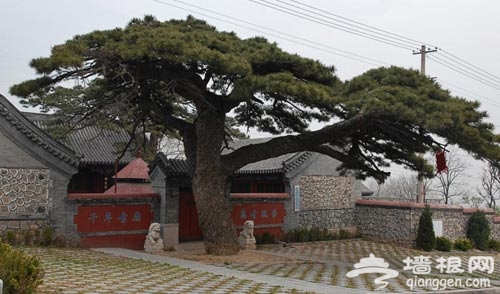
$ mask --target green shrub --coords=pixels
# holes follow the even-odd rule
[[[299,238],[300,230],[298,229],[294,229],[287,231],[284,236],[284,241],[288,243],[293,242],[298,242]]]
[[[348,231],[344,230],[340,230],[339,233],[331,233],[328,229],[312,228],[310,229],[304,228],[300,229],[293,229],[288,231],[284,234],[283,239],[286,242],[307,242],[322,241],[326,241],[352,238],[352,235]]]
[[[453,242],[450,240],[444,237],[437,237],[436,239],[435,248],[440,251],[449,252],[450,252],[453,246]]]
[[[34,244],[33,241],[33,236],[31,231],[25,231],[24,234],[24,245],[30,246]]]
[[[6,294],[12,293],[19,294],[26,294],[35,293],[37,286],[41,284],[44,273],[40,260],[36,257],[26,255],[23,251],[13,249],[10,245],[0,242],[0,278],[3,282],[3,293]]]
[[[327,240],[338,240],[340,239],[339,234],[340,233],[334,232],[329,234],[329,239]]]
[[[54,236],[55,232],[53,228],[51,227],[45,227],[42,231],[41,241],[41,245],[46,247],[49,246],[53,245]]]
[[[329,230],[325,228],[322,230],[322,234],[323,240],[327,241],[329,240],[333,240],[333,234],[329,232]]]
[[[432,220],[432,213],[429,206],[427,204],[420,217],[419,221],[417,234],[416,239],[416,247],[423,250],[427,251],[431,251],[434,249],[436,240]]]
[[[11,231],[7,231],[5,237],[6,242],[11,245],[17,245],[16,242],[16,236],[15,232]]]
[[[34,245],[40,245],[42,244],[41,237],[41,232],[39,228],[35,230],[34,229],[33,237],[33,241]]]
[[[303,228],[303,229],[298,230],[298,242],[308,242],[310,241],[309,230],[307,228]]]
[[[480,250],[484,250],[488,249],[489,242],[490,236],[490,225],[488,221],[484,212],[478,212],[473,213],[469,219],[467,231],[467,238],[471,239],[474,243],[475,247]]]
[[[474,248],[474,244],[472,240],[465,238],[460,238],[454,241],[454,249],[463,251],[467,251],[472,249]]]
[[[491,250],[498,252],[500,252],[500,241],[491,239],[489,242],[488,247]]]
[[[261,234],[256,234],[255,236],[257,245],[258,244],[271,244],[275,243],[275,239],[274,235],[267,231],[266,231]]]
[[[319,228],[311,228],[309,232],[310,238],[309,236],[310,241],[314,242],[316,241],[320,241],[324,240],[323,232],[324,231]]]
[[[351,233],[349,231],[342,229],[340,229],[339,232],[339,239],[344,240],[344,239],[348,239],[352,238]]]
[[[38,246],[52,246],[58,244],[62,247],[65,245],[66,241],[63,235],[56,235],[55,230],[51,227],[47,226],[42,229],[22,231],[6,231],[2,239],[7,243],[12,246],[25,245],[29,246],[33,245]]]

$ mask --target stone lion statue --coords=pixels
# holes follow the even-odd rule
[[[244,222],[243,229],[240,234],[238,240],[242,249],[255,249],[256,247],[256,240],[254,236],[254,221],[252,220],[248,220]]]
[[[254,238],[254,233],[253,235],[254,227],[254,221],[252,220],[249,220],[245,221],[243,226],[243,230],[240,234],[240,238],[242,236],[246,239],[250,239]]]
[[[160,235],[160,232],[161,228],[159,223],[152,223],[149,228],[149,231],[145,241],[144,247],[145,251],[152,252],[159,251],[163,250],[163,240]]]

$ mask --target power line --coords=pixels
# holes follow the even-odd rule
[[[460,68],[446,61],[441,58],[434,56],[429,56],[429,60],[430,60],[443,66],[451,70],[461,74],[469,78],[477,81],[483,84],[498,90],[500,90],[500,84],[490,82],[474,74]]]
[[[170,0],[175,2],[220,16],[230,19],[262,29],[279,34],[281,35],[274,34],[229,21],[201,12],[158,0],[151,0],[160,4],[169,6],[206,17],[237,26],[256,32],[284,40],[297,44],[318,50],[344,57],[356,61],[376,66],[387,65],[391,65],[389,63],[368,57],[357,54],[344,50],[325,45],[320,43],[276,30],[237,18],[208,9],[181,1],[177,0]]]
[[[442,84],[447,86],[453,90],[458,93],[465,94],[464,96],[471,96],[475,98],[476,100],[480,100],[477,98],[480,98],[486,100],[488,104],[500,108],[500,103],[498,103],[493,99],[487,97],[473,92],[463,88],[456,85],[443,80],[439,78],[438,77],[438,82]]]
[[[443,49],[440,50],[440,51],[447,55],[448,55],[452,57],[457,60],[461,61],[462,63],[467,65],[483,73],[484,74],[489,76],[494,79],[498,81],[500,81],[500,77],[496,75],[490,73],[468,62],[462,59],[447,51]]]
[[[323,25],[329,27],[333,28],[349,33],[365,38],[369,39],[392,46],[397,47],[402,49],[411,50],[415,48],[414,46],[394,40],[369,33],[367,33],[357,29],[353,29],[343,25],[336,24],[331,21],[318,19],[313,16],[309,15],[303,11],[298,11],[294,9],[291,9],[281,5],[275,4],[265,0],[249,0],[259,5],[268,7],[275,10],[283,12],[290,15]]]
[[[500,83],[500,78],[481,69],[461,59],[450,53],[446,52],[444,53],[446,54],[440,54],[443,58],[448,60],[452,63],[456,65],[464,68],[471,72],[476,76],[489,82],[494,83]]]
[[[397,34],[365,24],[343,16],[329,12],[327,11],[299,1],[294,0],[290,0],[290,2],[296,3],[302,6],[321,12],[321,14],[317,14],[310,10],[301,8],[298,6],[287,3],[281,0],[275,0],[277,1],[296,8],[302,9],[309,12],[326,17],[331,20],[335,18],[342,19],[340,20],[335,20],[335,21],[355,27],[364,30],[377,34],[388,37],[419,47],[422,45],[426,45],[428,47],[437,47],[432,45],[419,41]],[[326,16],[324,14],[334,17],[334,18]]]

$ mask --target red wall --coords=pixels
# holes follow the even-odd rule
[[[80,236],[80,245],[84,247],[119,247],[139,250],[144,248],[144,242],[150,225],[154,220],[152,202],[154,198],[159,197],[157,194],[146,195],[118,194],[68,194],[68,200],[76,202],[77,208],[77,213],[74,218],[74,222],[77,226],[77,231]]]
[[[276,237],[282,236],[284,220],[286,213],[283,200],[287,199],[289,195],[282,193],[269,193],[265,194],[232,194],[233,206],[231,217],[235,226],[238,228],[238,232],[242,230],[243,224],[246,220],[253,220],[255,225],[254,231],[254,235],[262,234],[266,231]]]
[[[78,206],[77,213],[75,220],[78,232],[101,232],[118,231],[141,230],[147,230],[153,218],[153,215],[151,209],[151,205],[147,204],[142,204],[140,205],[86,205]]]

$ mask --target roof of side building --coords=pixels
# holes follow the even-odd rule
[[[66,137],[62,142],[83,156],[80,161],[80,165],[112,165],[121,152],[122,145],[124,145],[130,140],[130,136],[126,131],[121,129],[117,130],[112,130],[93,125],[88,126],[78,126],[66,135]],[[47,129],[49,126],[49,121],[54,119],[53,115],[47,114],[23,112],[23,114],[41,129]],[[124,156],[120,160],[120,164],[128,164],[133,158],[133,152],[126,152]]]
[[[312,152],[298,152],[296,153],[291,153],[260,161],[248,164],[237,171],[236,174],[242,175],[245,174],[283,174],[299,166],[312,156]],[[188,176],[188,164],[186,160],[182,159],[171,159],[162,153],[158,153],[153,164],[158,166],[166,176]],[[222,154],[227,154],[237,149],[250,144],[256,144],[265,142],[273,138],[259,138],[257,139],[253,139],[237,140],[230,142],[229,146],[222,149]],[[153,170],[154,166],[150,169]]]
[[[68,174],[72,174],[76,169],[79,164],[79,154],[74,150],[52,138],[49,134],[35,124],[16,108],[7,98],[0,94],[0,131],[8,138],[27,153],[48,165],[56,169],[58,169]]]

